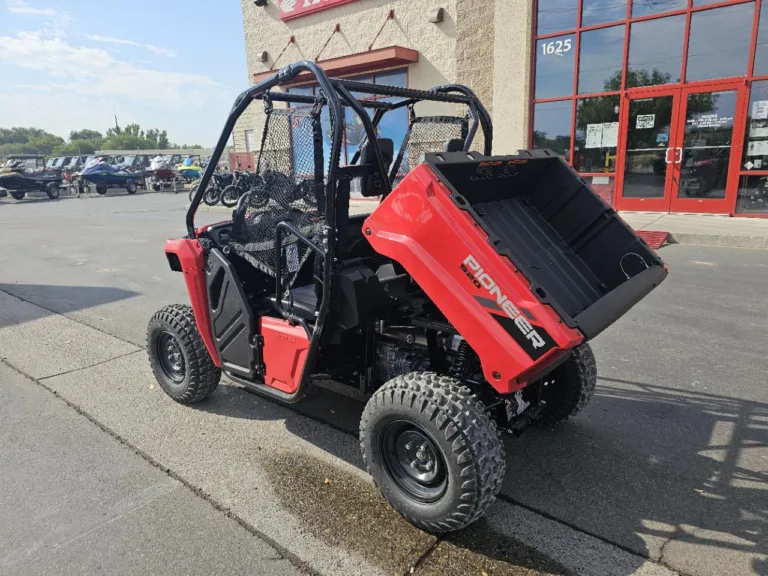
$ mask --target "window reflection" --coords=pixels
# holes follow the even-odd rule
[[[672,96],[659,96],[661,97],[639,99],[630,101],[627,133],[623,196],[639,198],[660,198],[664,196],[669,153],[675,149],[669,148],[673,106],[674,100]]]
[[[539,0],[538,4],[537,21],[537,35],[543,35],[577,28],[576,27],[577,21],[578,0]]]
[[[761,8],[758,29],[758,34],[753,75],[768,75],[768,5],[763,4]]]
[[[740,178],[736,209],[736,213],[768,213],[768,176],[743,176]]]
[[[624,25],[582,33],[580,43],[580,53],[578,93],[595,93],[620,89],[624,42]]]
[[[631,25],[627,77],[627,87],[647,86],[679,82],[682,63],[682,55],[686,18],[684,14],[676,16],[635,23]]]
[[[577,171],[589,173],[613,173],[615,169],[618,133],[619,107],[619,95],[594,98],[581,99],[577,102],[576,125],[574,144],[574,160],[573,164]]]
[[[549,148],[569,160],[571,140],[572,108],[572,101],[541,103],[534,106],[533,138],[534,148]]]
[[[713,198],[724,198],[731,150],[737,94],[735,90],[718,92],[690,94],[687,99],[685,132],[680,161],[681,165],[680,183],[678,193],[678,197]]]
[[[632,5],[632,18],[636,17],[683,9],[687,8],[687,0],[633,0]]]
[[[535,98],[550,98],[571,95],[573,91],[575,43],[575,34],[545,39],[537,42],[535,89]]]
[[[589,26],[626,19],[626,14],[627,0],[583,0],[582,13],[582,26]]]
[[[686,76],[686,80],[691,81],[745,75],[747,71],[748,54],[751,40],[754,3],[749,3],[692,13]]]

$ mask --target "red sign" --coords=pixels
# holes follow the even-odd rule
[[[285,21],[304,16],[313,13],[353,2],[354,0],[276,0],[280,10],[281,20]]]

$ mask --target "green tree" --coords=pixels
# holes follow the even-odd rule
[[[69,138],[71,143],[77,140],[103,140],[103,136],[100,132],[92,130],[86,129],[70,132]]]

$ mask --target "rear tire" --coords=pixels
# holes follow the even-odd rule
[[[11,191],[10,193],[12,197],[16,200],[23,200],[25,197],[25,192],[21,191]]]
[[[494,500],[501,487],[505,469],[503,448],[494,423],[486,413],[484,405],[457,379],[428,372],[413,372],[393,379],[382,386],[367,403],[360,423],[360,442],[362,454],[368,470],[387,501],[407,520],[419,528],[438,533],[459,530],[481,517]]]
[[[193,312],[190,306],[177,304],[167,306],[156,312],[149,322],[147,334],[147,348],[150,364],[158,383],[167,394],[176,401],[183,404],[197,403],[208,397],[218,386],[222,372],[213,362],[198,330]]]
[[[546,406],[540,415],[539,426],[548,427],[561,423],[576,415],[590,402],[595,390],[597,378],[596,362],[593,353],[589,344],[584,344],[573,350],[568,360],[558,367],[544,379],[545,386],[541,398],[546,402]]]
[[[96,190],[97,194],[102,195],[106,195],[107,193],[107,187],[105,186],[96,186]]]
[[[58,184],[52,182],[47,185],[46,189],[46,193],[50,199],[54,200],[59,198],[60,194],[60,189]]]

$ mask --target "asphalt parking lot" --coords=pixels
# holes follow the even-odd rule
[[[143,496],[135,502],[157,505],[138,525],[159,531],[162,519],[175,535],[188,526],[209,526],[211,547],[222,552],[222,539],[242,554],[227,553],[229,573],[248,572],[248,567],[281,559],[280,569],[332,574],[432,574],[670,574],[670,570],[691,575],[768,574],[768,409],[767,300],[768,262],[765,251],[669,245],[660,251],[672,271],[662,286],[594,342],[600,380],[595,400],[581,416],[554,431],[533,431],[507,442],[507,476],[502,496],[486,518],[463,533],[438,540],[407,525],[381,501],[361,467],[355,436],[361,404],[326,391],[318,401],[291,411],[226,384],[197,409],[176,405],[155,386],[143,349],[147,319],[164,304],[188,301],[181,277],[169,270],[162,249],[165,238],[183,235],[186,194],[125,194],[117,191],[105,197],[19,202],[0,200],[3,248],[0,258],[0,375],[3,394],[13,401],[13,433],[0,443],[0,459],[19,463],[0,467],[2,484],[20,483],[49,494],[39,506],[56,507],[48,487],[26,481],[47,465],[65,471],[72,494],[84,489],[75,470],[68,474],[64,456],[74,443],[95,446],[88,454],[71,453],[89,468],[112,466],[125,467]],[[38,529],[12,537],[0,527],[0,571],[40,572],[44,523]],[[84,521],[57,542],[57,555],[85,532],[94,537],[104,528]],[[24,467],[22,455],[8,447],[25,437],[40,464]],[[7,497],[0,505],[14,507],[18,519],[35,501]],[[190,508],[187,518],[168,519],[167,509]],[[103,498],[104,513],[114,513],[116,493]],[[222,220],[226,214],[205,212],[200,221]],[[58,431],[59,450],[44,451]],[[36,549],[34,564],[18,550]],[[138,564],[133,573],[150,572],[151,564]],[[204,551],[205,538],[189,548]],[[86,516],[73,497],[65,500]],[[52,414],[41,430],[41,413]]]

